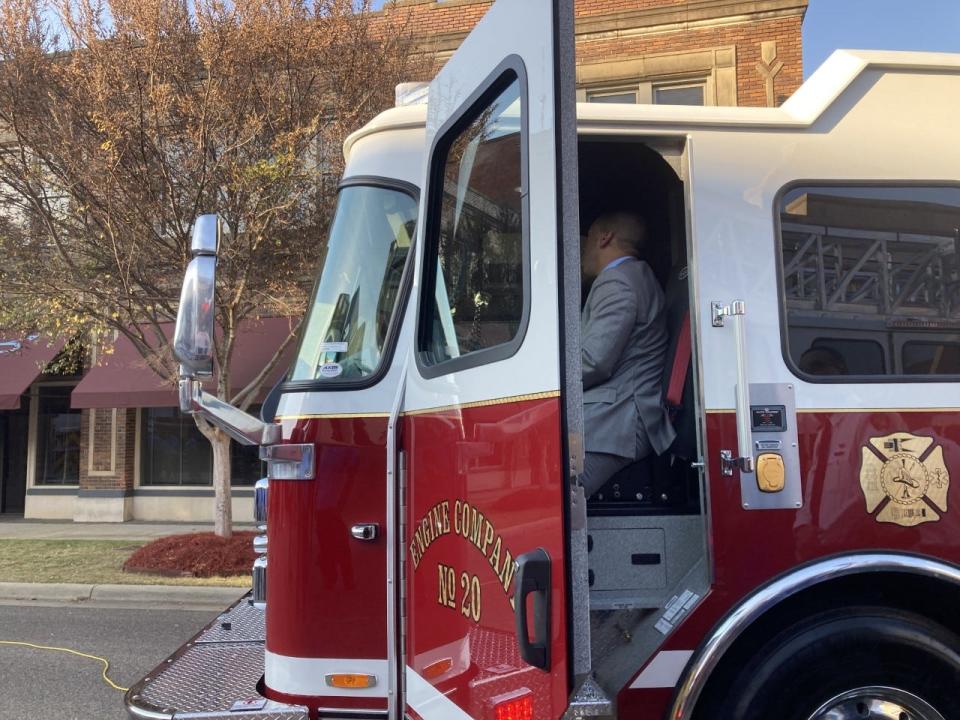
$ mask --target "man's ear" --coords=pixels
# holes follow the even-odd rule
[[[598,238],[597,244],[599,248],[607,248],[614,242],[615,238],[615,233],[608,231],[600,234]]]

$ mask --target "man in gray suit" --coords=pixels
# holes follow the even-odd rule
[[[604,214],[593,223],[582,246],[582,268],[585,280],[593,282],[582,312],[582,361],[584,394],[585,466],[581,480],[588,498],[621,468],[654,452],[661,454],[668,449],[675,436],[662,403],[662,378],[668,343],[664,312],[665,306],[664,294],[649,265],[640,259],[647,237],[646,223],[637,215],[626,212]]]

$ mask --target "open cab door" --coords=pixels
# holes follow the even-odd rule
[[[568,514],[572,445],[568,434],[581,427],[579,337],[561,332],[566,323],[579,327],[579,247],[576,184],[573,0],[498,0],[430,85],[427,130],[428,157],[417,243],[416,330],[402,402],[402,556],[405,621],[400,653],[405,671],[404,712],[418,718],[557,718],[567,706],[572,671],[568,635]]]

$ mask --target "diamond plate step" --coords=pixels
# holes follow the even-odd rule
[[[263,612],[252,608],[247,601],[248,594],[224,612],[125,694],[125,701],[129,716],[143,720],[169,720],[242,718],[246,720],[308,720],[307,708],[287,705],[264,699],[255,691],[263,672],[264,638]],[[263,700],[266,705],[256,710],[232,711],[237,701]]]
[[[196,640],[196,644],[230,642],[256,642],[263,643],[265,639],[265,612],[252,607],[244,597],[241,602],[228,609],[204,630]]]

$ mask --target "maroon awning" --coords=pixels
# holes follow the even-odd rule
[[[33,335],[21,340],[13,339],[0,339],[0,410],[19,409],[22,395],[41,372],[47,363],[52,360],[65,344],[63,340],[52,341],[43,336]]]
[[[115,344],[113,353],[102,357],[98,365],[90,369],[71,394],[71,407],[76,408],[174,407],[178,405],[177,391],[173,383],[162,378],[148,366],[133,344],[121,335]],[[265,318],[258,320],[246,320],[241,323],[232,357],[231,384],[235,392],[246,386],[266,366],[279,346],[289,334],[296,321],[290,318]],[[287,371],[295,350],[295,343],[291,341],[277,366],[272,370],[258,395],[259,401]],[[163,325],[164,333],[172,337],[173,323]],[[216,386],[212,379],[206,384],[209,388]]]
[[[175,386],[151,369],[130,340],[121,335],[117,338],[110,353],[99,356],[97,364],[90,368],[71,394],[71,408],[169,407],[179,405]],[[165,334],[172,337],[173,325],[168,323],[163,328]]]

